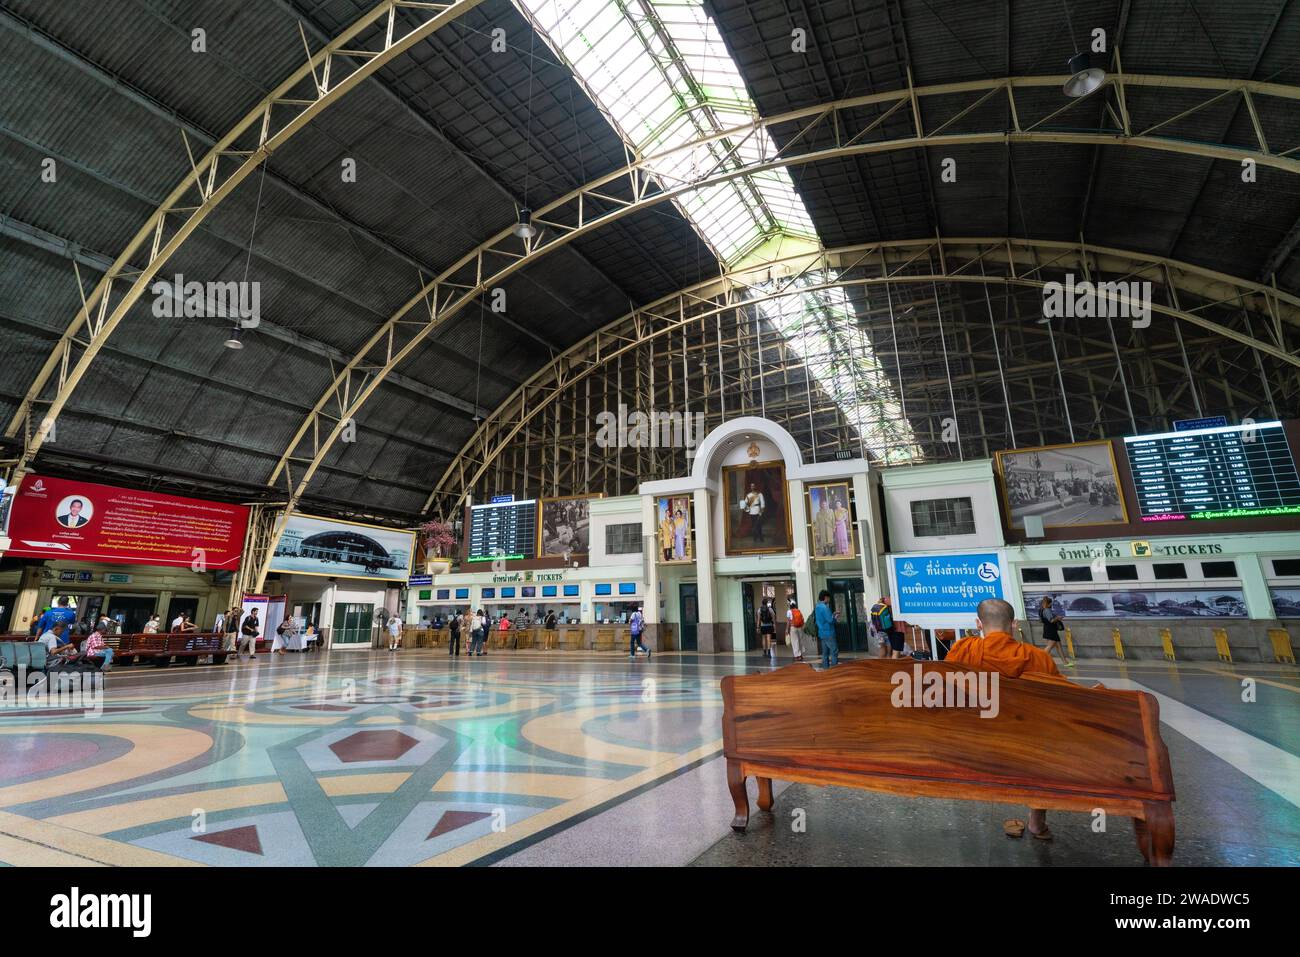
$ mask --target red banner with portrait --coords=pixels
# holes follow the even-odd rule
[[[240,562],[249,515],[248,507],[45,476],[27,475],[12,503],[8,532],[11,542],[7,556],[84,560],[109,563],[181,566],[208,571],[237,569]]]

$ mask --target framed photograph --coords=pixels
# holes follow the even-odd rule
[[[1025,516],[1042,516],[1044,527],[1072,527],[1128,523],[1128,516],[1119,483],[1112,445],[1108,440],[996,452],[997,466],[1006,512],[1011,529],[1023,529]]]
[[[319,575],[404,582],[409,576],[415,541],[415,532],[314,517],[293,513],[289,517],[274,552],[269,570],[284,573]]]
[[[657,561],[661,563],[694,562],[692,526],[691,528],[691,496],[677,496],[657,498],[656,511]]]
[[[571,557],[588,555],[590,545],[590,532],[589,495],[541,499],[539,508],[538,521],[537,557]]]
[[[725,513],[725,547],[728,555],[755,554],[791,551],[793,547],[784,461],[724,467],[722,471]]]
[[[820,485],[810,485],[807,490],[812,550],[814,559],[855,558],[853,521],[850,505],[850,485],[846,481]]]

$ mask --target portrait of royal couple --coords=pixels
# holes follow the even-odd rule
[[[690,499],[686,497],[664,498],[658,500],[658,531],[661,560],[667,562],[693,560],[690,534],[689,507]]]
[[[814,486],[809,489],[809,498],[812,509],[811,514],[813,550],[816,557],[853,557],[852,519],[849,504],[848,486],[844,484]]]

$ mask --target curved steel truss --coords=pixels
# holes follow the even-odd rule
[[[258,167],[316,117],[368,77],[432,33],[479,5],[483,0],[450,0],[440,3],[411,0],[385,0],[366,13],[313,56],[304,48],[305,62],[251,110],[197,162],[190,151],[191,170],[148,219],[89,295],[55,346],[9,424],[5,435],[13,438],[36,418],[13,474],[20,478],[48,437],[60,412],[110,335],[150,285],[159,270],[217,206]],[[33,417],[33,410],[57,372],[55,392],[43,414]],[[417,20],[413,27],[398,18],[398,10],[410,10]],[[126,288],[116,298],[113,293],[125,283]]]
[[[761,414],[782,420],[814,460],[830,447],[867,447],[862,427],[808,370],[810,355],[797,353],[763,305],[831,289],[843,290],[851,308],[838,318],[847,335],[832,345],[876,356],[877,379],[852,400],[910,420],[929,458],[958,457],[1024,444],[1161,428],[1171,409],[1201,410],[1201,395],[1213,382],[1215,408],[1276,416],[1279,401],[1300,391],[1300,362],[1293,353],[1300,312],[1300,299],[1264,285],[1157,257],[1092,245],[989,238],[878,243],[746,266],[626,314],[551,360],[489,416],[457,455],[426,501],[425,510],[453,516],[470,495],[508,489],[531,495],[601,490],[609,494],[630,493],[641,479],[686,472],[684,447],[612,448],[597,439],[599,414],[625,408],[704,416],[708,428],[736,415]],[[1070,272],[1081,280],[1151,283],[1151,314],[1180,320],[1144,327],[1099,318],[1040,325],[1043,287]],[[1209,334],[1184,340],[1179,324]],[[1265,372],[1262,354],[1275,361],[1272,373]],[[956,439],[942,437],[947,419]]]
[[[342,368],[295,433],[268,482],[274,485],[283,480],[296,504],[331,447],[382,382],[433,331],[468,304],[542,256],[608,224],[694,191],[773,169],[853,155],[923,147],[990,142],[1038,142],[1123,145],[1230,159],[1247,158],[1291,173],[1300,172],[1299,145],[1279,152],[1270,151],[1261,129],[1261,148],[1256,150],[1152,135],[1162,128],[1230,95],[1300,100],[1300,88],[1239,80],[1116,74],[1101,89],[1115,88],[1121,123],[1116,131],[1068,131],[1045,127],[1080,100],[1029,123],[1016,97],[1023,90],[1060,87],[1065,78],[1049,76],[993,79],[910,88],[854,98],[752,121],[654,155],[644,156],[557,199],[535,212],[533,221],[543,231],[532,240],[520,240],[507,228],[471,251],[423,287],[371,336],[350,364]],[[784,144],[754,164],[723,170],[705,167],[689,182],[664,182],[656,172],[664,157],[722,139],[735,146],[765,129]],[[1133,133],[1123,89],[1142,85],[1206,92],[1205,102]],[[983,132],[945,132],[978,114],[978,107],[1000,93],[1008,98],[1014,128]],[[949,113],[953,96],[973,97],[971,103],[933,130],[924,129],[921,102],[941,99]],[[912,128],[907,136],[882,139],[887,120],[908,105]],[[1254,348],[1274,348],[1258,339]],[[1271,352],[1289,362],[1294,358]]]

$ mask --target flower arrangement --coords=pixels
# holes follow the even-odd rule
[[[438,520],[433,520],[420,525],[418,529],[422,548],[426,556],[426,560],[436,558],[444,558],[449,557],[456,543],[453,526],[449,523]]]

